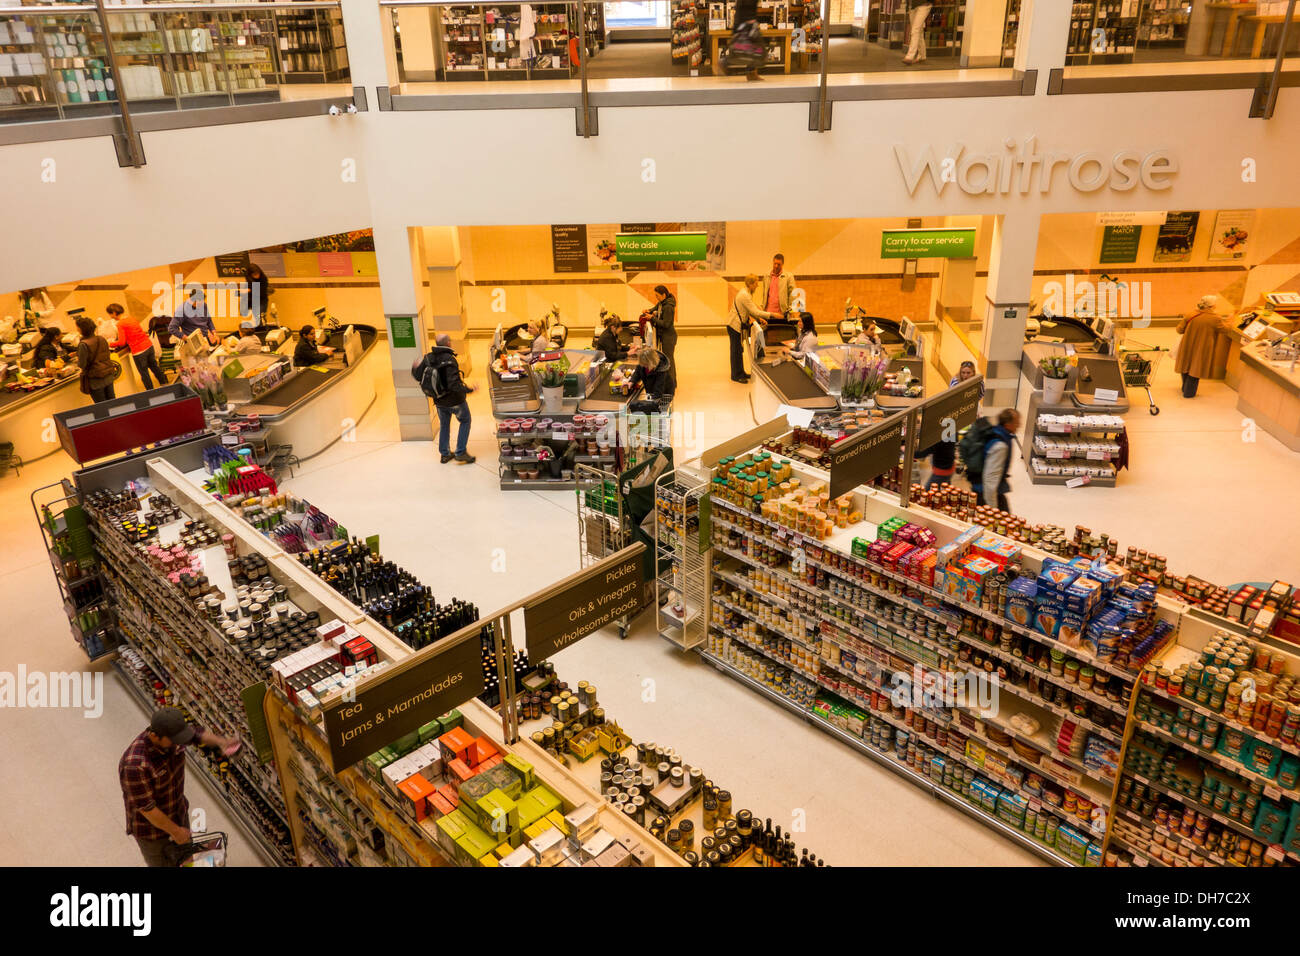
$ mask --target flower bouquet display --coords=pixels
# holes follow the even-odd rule
[[[842,369],[841,402],[849,404],[874,404],[874,397],[880,390],[885,381],[885,371],[888,365],[888,358],[883,354],[868,350],[852,349]]]
[[[1043,400],[1045,404],[1053,405],[1058,404],[1062,401],[1071,363],[1070,359],[1063,355],[1052,355],[1040,359],[1038,364],[1043,376]]]

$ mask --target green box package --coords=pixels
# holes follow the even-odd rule
[[[454,709],[437,719],[441,729],[439,736],[452,730],[463,726],[463,717],[459,710]]]
[[[446,731],[441,729],[441,723],[436,719],[421,726],[418,731],[418,737],[421,744],[427,743],[435,739]]]
[[[496,788],[505,793],[510,799],[515,800],[524,792],[524,785],[521,776],[512,768],[503,763],[495,766],[481,774]]]

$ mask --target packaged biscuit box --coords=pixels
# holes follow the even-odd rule
[[[1064,613],[1064,606],[1049,599],[1044,601],[1040,595],[1035,609],[1033,627],[1046,636],[1053,638],[1057,636]]]
[[[1015,623],[1025,627],[1032,627],[1037,593],[1037,582],[1032,578],[1023,576],[1016,578],[1007,588],[1007,615]]]

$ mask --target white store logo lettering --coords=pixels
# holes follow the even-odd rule
[[[1144,154],[1135,149],[1119,150],[1108,158],[1096,151],[1068,152],[1038,152],[1036,136],[1028,136],[1021,143],[1010,137],[1004,141],[1005,153],[968,153],[965,143],[956,143],[940,158],[930,145],[914,160],[907,145],[895,144],[894,153],[909,194],[914,196],[926,172],[936,193],[941,195],[951,181],[967,195],[1027,194],[1036,180],[1041,194],[1050,192],[1056,180],[1058,167],[1066,166],[1064,177],[1072,188],[1081,192],[1094,192],[1105,187],[1117,192],[1128,192],[1140,185],[1147,189],[1158,191],[1172,188],[1171,177],[1179,171],[1178,163],[1167,149],[1157,149]]]

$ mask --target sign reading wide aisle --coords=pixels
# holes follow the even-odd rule
[[[558,585],[559,590],[539,600],[527,602],[524,607],[527,651],[530,660],[544,660],[580,639],[625,616],[634,614],[640,609],[643,586],[643,544],[638,543],[627,548]]]
[[[644,233],[618,234],[615,238],[617,259],[624,263],[636,263],[678,261],[703,261],[708,258],[708,235],[703,232],[679,232],[675,233]]]
[[[429,721],[479,695],[484,687],[479,622],[445,640],[446,646],[429,655],[418,654],[407,663],[361,686],[354,701],[339,700],[323,707],[326,735],[333,769],[335,773],[360,761],[398,739],[417,730]]]
[[[831,447],[830,498],[836,498],[849,492],[858,485],[866,484],[899,465],[903,432],[908,416],[903,414],[896,414],[878,425],[865,430]]]

